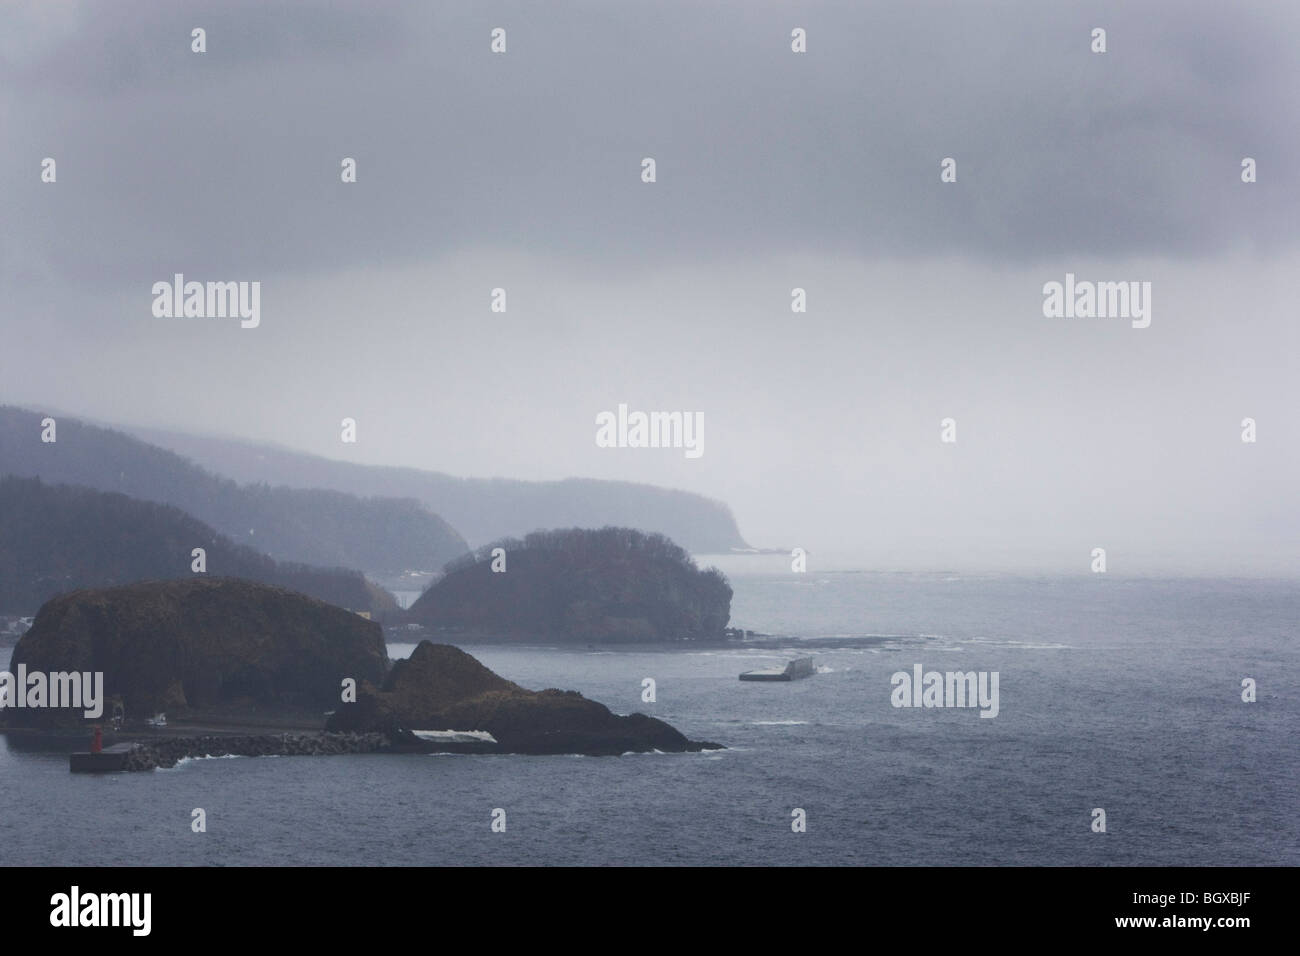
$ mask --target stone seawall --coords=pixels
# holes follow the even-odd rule
[[[128,753],[125,770],[142,771],[173,767],[182,759],[191,758],[233,756],[315,756],[380,752],[391,749],[391,742],[386,734],[366,733],[274,734],[268,735],[214,735],[166,738],[138,744]]]

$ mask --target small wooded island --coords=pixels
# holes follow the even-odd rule
[[[730,616],[731,587],[718,569],[700,570],[686,551],[661,535],[648,535],[628,528],[574,529],[533,532],[524,538],[500,540],[446,566],[445,574],[410,607],[410,620],[459,641],[528,641],[608,644],[723,639]]]
[[[621,716],[571,690],[531,691],[501,677],[455,646],[422,641],[407,660],[389,662],[381,626],[357,614],[296,592],[244,579],[199,577],[76,591],[50,598],[14,649],[9,671],[46,674],[103,672],[102,716],[89,719],[79,707],[0,708],[0,727],[84,731],[108,723],[115,712],[126,719],[120,738],[139,740],[124,769],[149,769],[196,756],[428,751],[608,755],[629,752],[681,752],[720,748],[717,744],[690,740],[663,721],[641,714]],[[540,533],[490,547],[456,566],[415,604],[416,618],[446,624],[456,621],[476,635],[586,641],[662,640],[721,635],[728,621],[731,589],[719,571],[700,572],[684,551],[662,537],[621,529]],[[143,730],[144,720],[159,711],[169,714],[167,730]],[[493,548],[504,548],[506,571],[492,571]]]

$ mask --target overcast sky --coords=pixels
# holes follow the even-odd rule
[[[411,465],[465,475],[622,477],[692,490],[728,501],[751,543],[857,556],[872,567],[1084,569],[1099,546],[1116,572],[1300,573],[1300,347],[1294,286],[1300,274],[1300,4],[1262,3],[383,3],[4,3],[0,16],[0,400],[109,420],[241,436],[350,460]],[[260,281],[261,326],[242,330],[237,320],[155,318],[151,286],[179,272],[196,281]],[[1042,287],[1070,272],[1082,280],[1151,282],[1151,326],[1139,329],[1123,318],[1045,318]],[[704,451],[596,448],[595,415],[618,407],[703,413]],[[342,417],[358,420],[358,444],[340,443]],[[791,288],[807,289],[808,313],[791,313]],[[340,182],[342,158],[357,159],[357,183]],[[494,287],[507,289],[507,313],[489,311]],[[506,29],[507,53],[490,52],[492,28]],[[957,160],[957,182],[939,182],[944,157]],[[192,28],[206,29],[207,53],[191,53]],[[945,417],[957,420],[957,443],[939,442]],[[1258,442],[1240,441],[1244,417],[1258,421]],[[807,29],[807,53],[791,52],[793,28]],[[43,158],[57,160],[57,183],[41,183]],[[1256,159],[1258,182],[1242,183],[1242,158]],[[642,158],[656,159],[657,182],[641,182]],[[1107,53],[1091,52],[1095,27],[1105,28]]]

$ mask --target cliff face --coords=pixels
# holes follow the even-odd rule
[[[409,730],[488,731],[499,742],[501,752],[535,754],[562,754],[615,755],[628,752],[680,752],[719,748],[717,744],[692,741],[663,721],[640,714],[620,716],[572,691],[530,691],[500,677],[459,648],[422,641],[408,660],[396,662],[381,688],[362,686],[356,703],[340,705],[326,727],[331,731],[386,731],[394,740],[410,739]]]
[[[621,528],[540,532],[487,546],[468,559],[448,565],[446,574],[410,608],[411,619],[428,627],[449,629],[468,637],[538,639],[605,643],[680,640],[721,637],[729,619],[732,590],[719,571],[700,571],[685,551],[663,537]],[[492,571],[494,547],[505,550],[505,572]]]
[[[377,615],[394,615],[399,611],[394,597],[367,582],[361,572],[281,563],[218,534],[210,527],[174,507],[80,487],[47,484],[39,480],[10,477],[0,478],[0,611],[29,616],[54,594],[89,587],[108,587],[146,580],[193,578],[191,551],[204,548],[207,572],[216,576],[244,578],[294,590],[353,610],[368,610]]]
[[[120,694],[129,720],[161,711],[182,716],[189,710],[227,709],[268,714],[279,712],[322,713],[339,704],[342,679],[382,682],[387,668],[386,648],[379,625],[350,612],[300,594],[247,581],[207,578],[170,582],[149,582],[110,589],[77,591],[54,598],[42,606],[31,628],[15,646],[9,671],[25,664],[28,672],[103,671],[105,700]],[[81,710],[10,708],[0,713],[10,725],[44,726],[75,725],[84,721]]]

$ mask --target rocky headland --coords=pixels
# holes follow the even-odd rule
[[[440,743],[421,741],[411,731],[420,730],[486,731],[496,740],[498,752],[532,754],[560,754],[615,755],[630,752],[684,752],[720,748],[718,744],[690,740],[665,722],[639,713],[621,716],[575,692],[552,689],[532,692],[495,674],[472,656],[453,646],[422,641],[408,659],[396,662],[381,687],[362,685],[355,703],[342,704],[330,718],[326,728],[332,731],[381,731],[409,749],[440,749]]]
[[[433,752],[614,755],[630,752],[683,752],[719,748],[717,744],[691,740],[663,721],[641,714],[619,715],[571,690],[530,691],[496,674],[459,648],[423,641],[408,659],[389,663],[380,625],[322,601],[247,580],[205,578],[71,592],[47,601],[13,651],[10,673],[103,673],[102,714],[92,719],[74,707],[7,707],[0,711],[0,724],[9,729],[89,733],[120,711],[125,725],[110,735],[113,742],[133,743],[127,769],[165,768],[186,757],[395,752]],[[144,726],[144,720],[159,711],[169,716],[166,730]],[[294,733],[266,732],[292,726]]]

